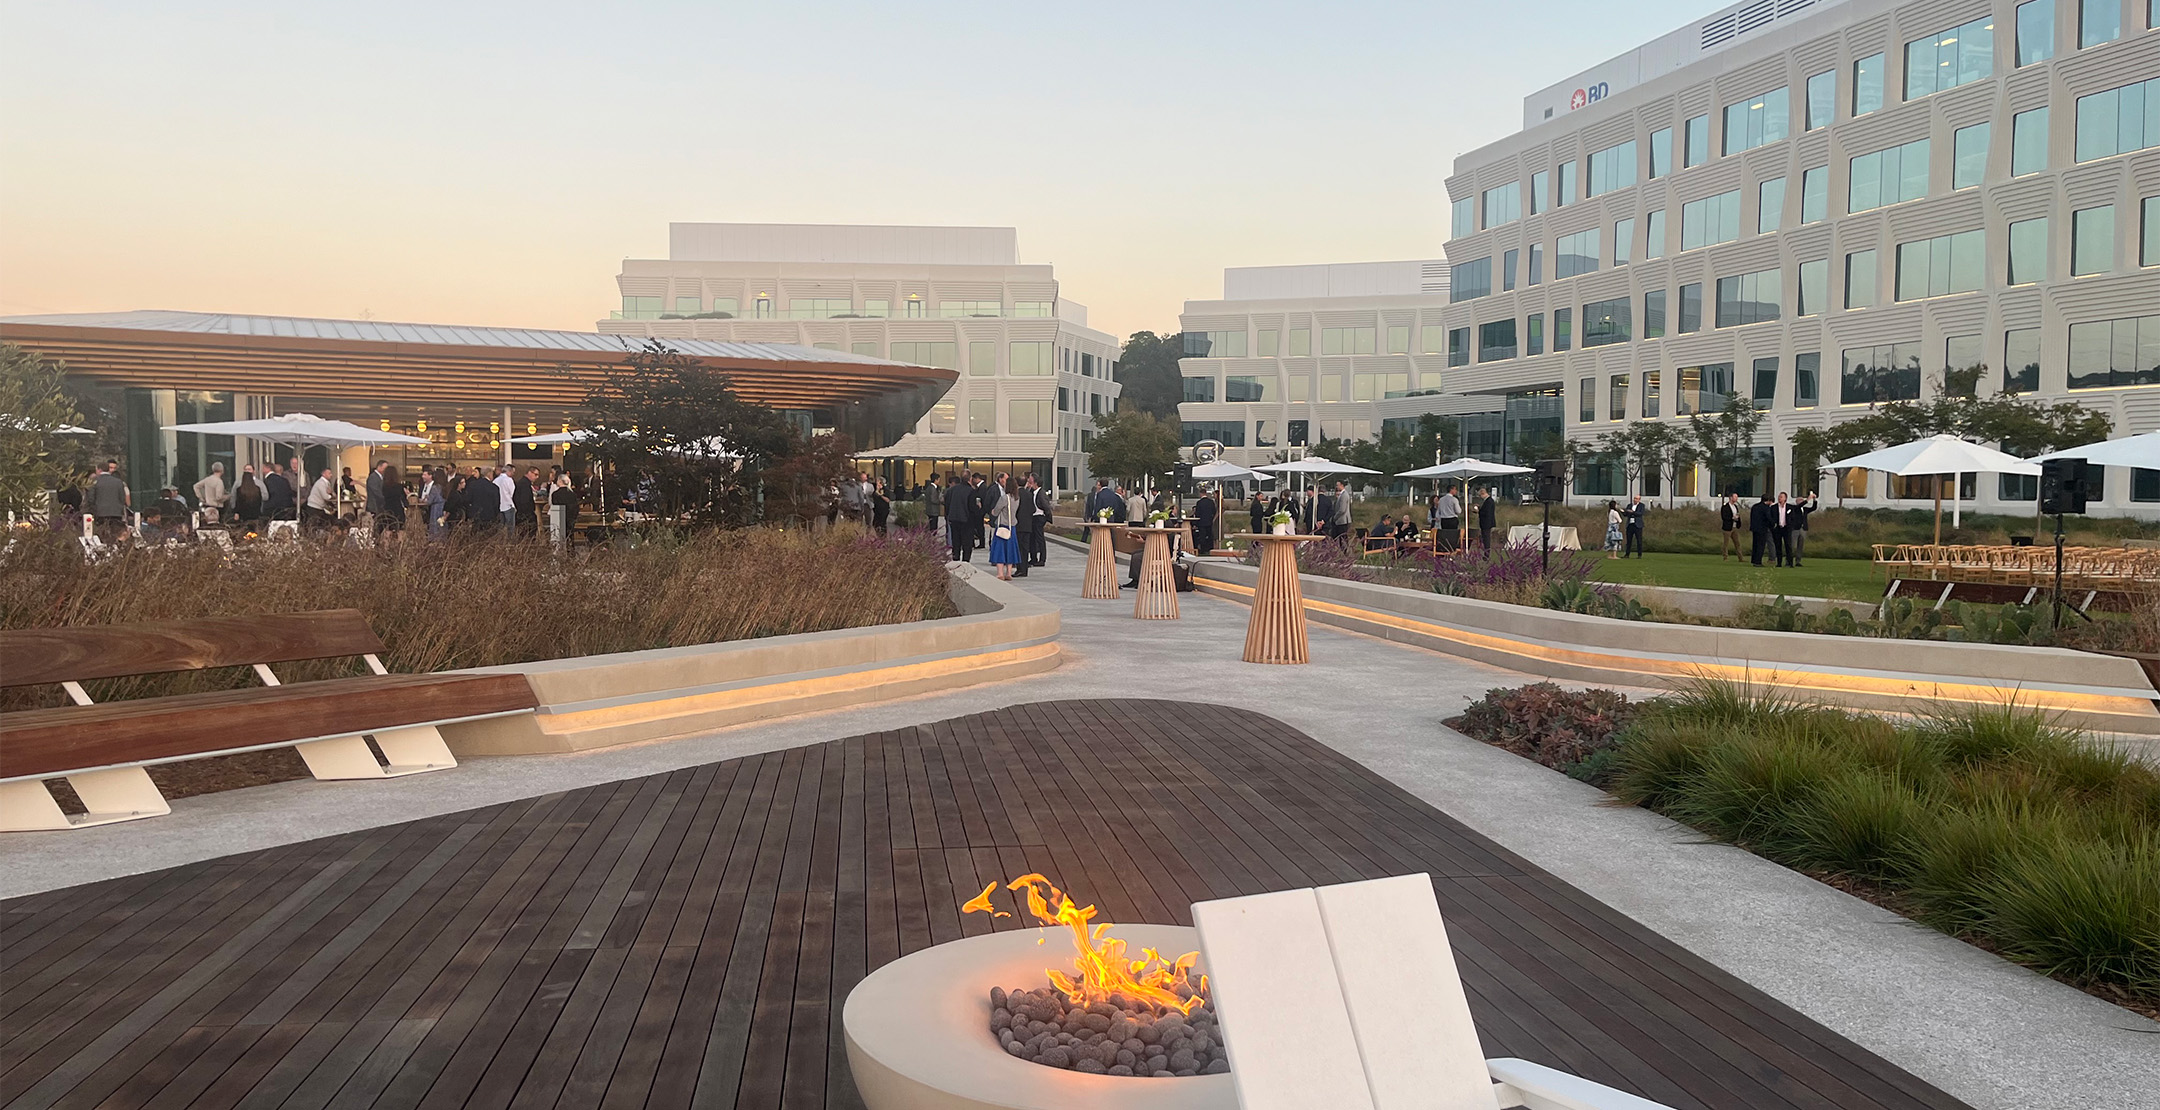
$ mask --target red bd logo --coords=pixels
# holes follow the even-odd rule
[[[1588,93],[1586,89],[1577,88],[1572,95],[1570,103],[1570,111],[1585,107],[1588,102]]]

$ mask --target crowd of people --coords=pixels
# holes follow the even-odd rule
[[[946,543],[955,562],[972,562],[974,553],[981,549],[1001,580],[1027,577],[1030,569],[1047,566],[1046,528],[1054,517],[1054,498],[1032,471],[1017,479],[1007,471],[988,475],[969,469],[949,474],[932,474],[917,492],[930,528]],[[871,479],[863,475],[864,486],[869,488]]]

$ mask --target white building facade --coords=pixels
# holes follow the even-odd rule
[[[1012,228],[671,223],[668,260],[625,260],[617,279],[623,307],[599,324],[600,331],[624,335],[788,343],[958,370],[961,379],[910,432],[891,443],[858,443],[860,454],[903,488],[960,468],[1034,472],[1060,489],[1077,489],[1087,478],[1086,453],[1095,415],[1113,410],[1120,390],[1114,373],[1120,348],[1114,336],[1086,327],[1086,307],[1063,297],[1051,265],[1018,263],[1016,232]]]
[[[2160,429],[2160,31],[2160,0],[1753,0],[1721,11],[1525,99],[1525,130],[1458,158],[1451,179],[1451,303],[1439,313],[1450,390],[1557,393],[1570,439],[1588,439],[1637,419],[1675,420],[1718,408],[1726,391],[1765,410],[1752,489],[1820,490],[1883,505],[1917,505],[1929,486],[1854,473],[1838,480],[1793,474],[1788,438],[1893,400],[1932,397],[1946,370],[1985,365],[1978,388],[2074,402],[2109,413],[2119,434]],[[2160,472],[2111,470],[2096,512],[2160,511]],[[1967,476],[1965,494],[2002,511],[2031,511],[2035,480]],[[1598,498],[1622,492],[1611,468],[1579,468],[1575,494]],[[1712,494],[1701,474],[1675,482],[1681,496]]]
[[[1179,323],[1184,336],[1180,418],[1187,445],[1210,439],[1225,444],[1227,459],[1247,466],[1272,461],[1325,439],[1371,440],[1394,422],[1413,432],[1419,415],[1433,413],[1456,416],[1462,423],[1465,447],[1498,459],[1505,450],[1501,398],[1442,391],[1445,360],[1443,311],[1448,307],[1449,268],[1444,260],[1226,268],[1222,300],[1186,301]]]

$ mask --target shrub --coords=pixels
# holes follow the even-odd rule
[[[1493,689],[1466,709],[1456,726],[1467,735],[1557,769],[1569,772],[1612,747],[1616,735],[1635,714],[1625,695],[1605,688],[1571,692],[1552,683],[1538,683],[1514,689]]]
[[[537,545],[491,541],[406,545],[373,551],[311,544],[245,545],[230,554],[211,544],[161,549],[128,548],[89,565],[69,538],[26,534],[0,554],[0,628],[14,629],[357,608],[389,648],[384,660],[393,671],[422,672],[920,620],[952,614],[942,553],[928,533],[904,532],[884,539],[850,528],[815,533],[757,528],[659,536],[631,547],[609,547],[567,562]],[[104,699],[254,684],[252,674],[241,670],[93,683],[92,695]],[[61,704],[58,692],[35,687],[0,692],[0,708]],[[349,661],[279,670],[294,680],[353,672]]]

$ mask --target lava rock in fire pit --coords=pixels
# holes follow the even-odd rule
[[[1063,1069],[1120,1076],[1168,1077],[1228,1073],[1228,1055],[1221,1041],[1211,1002],[1204,1002],[1187,1014],[1156,1008],[1118,994],[1107,1001],[1075,1005],[1058,989],[1043,987],[1030,990],[991,988],[990,1032],[1006,1052],[1021,1059]]]

